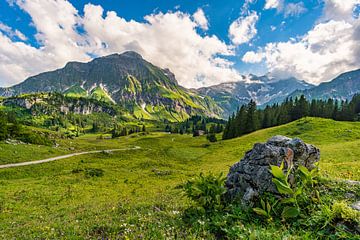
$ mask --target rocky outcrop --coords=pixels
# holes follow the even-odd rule
[[[14,97],[6,99],[3,101],[3,105],[6,106],[16,106],[24,108],[29,110],[30,109],[31,109],[34,104],[41,103],[43,102],[43,99],[39,97],[35,96],[30,96],[28,97],[17,97],[19,98]]]
[[[257,200],[260,195],[266,192],[278,194],[275,184],[272,181],[272,175],[270,171],[270,165],[280,165],[283,161],[285,165],[285,171],[291,163],[294,165],[294,172],[300,164],[311,170],[315,167],[315,163],[319,161],[320,157],[320,151],[315,146],[308,144],[297,138],[292,139],[282,136],[276,136],[271,138],[265,143],[256,143],[251,151],[247,151],[243,159],[242,159],[231,167],[226,179],[227,196],[231,199],[240,199],[245,205],[252,205],[253,202]],[[294,179],[293,174],[290,174],[290,178]]]
[[[39,94],[27,95],[16,97],[7,98],[3,100],[2,105],[7,106],[14,106],[24,108],[30,111],[32,115],[43,114],[51,114],[57,112],[65,114],[73,113],[86,115],[94,113],[106,113],[112,116],[116,116],[117,112],[114,105],[104,102],[99,101],[92,99],[79,98],[65,97],[63,95],[55,93],[49,94],[45,93],[43,94]]]

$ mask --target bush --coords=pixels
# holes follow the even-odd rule
[[[344,192],[354,192],[359,196],[360,190],[359,186],[343,187],[339,183],[326,180],[318,176],[318,168],[311,171],[301,167],[296,170],[283,172],[283,164],[279,167],[274,165],[270,170],[273,174],[273,180],[279,192],[278,194],[266,193],[259,196],[259,201],[254,208],[247,207],[236,201],[227,202],[225,197],[226,191],[223,175],[215,176],[211,174],[207,175],[201,174],[182,186],[187,197],[192,201],[192,205],[183,212],[182,220],[196,232],[201,233],[209,233],[217,239],[283,239],[291,236],[295,239],[356,239],[359,233],[360,213],[352,209],[344,199]],[[291,183],[290,172],[295,174],[296,183]]]
[[[184,187],[185,195],[195,203],[195,205],[198,209],[206,211],[219,210],[223,208],[223,204],[222,202],[224,193],[226,192],[224,185],[225,178],[221,174],[217,176],[213,175],[214,174],[205,175],[201,173],[199,176],[192,180],[187,181]]]
[[[216,142],[217,140],[215,133],[211,133],[207,135],[207,140],[210,142]]]
[[[24,131],[26,132],[22,132],[17,136],[15,136],[15,138],[23,142],[33,144],[40,145],[44,145],[51,146],[53,143],[53,141],[52,141],[46,137],[41,135],[38,133],[30,131]]]

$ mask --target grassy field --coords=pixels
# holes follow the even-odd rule
[[[120,239],[149,238],[153,239],[172,238],[200,238],[202,235],[181,224],[179,214],[188,203],[178,187],[188,179],[201,172],[226,173],[231,165],[243,157],[245,151],[249,150],[255,142],[263,142],[271,136],[280,134],[292,137],[299,137],[309,143],[314,144],[321,149],[321,168],[323,175],[333,178],[360,180],[360,123],[336,122],[332,120],[305,118],[289,124],[273,128],[261,130],[239,138],[209,144],[204,137],[193,138],[189,135],[176,135],[161,133],[151,133],[145,136],[133,135],[116,139],[100,139],[93,134],[70,140],[60,140],[58,148],[28,145],[16,145],[0,144],[1,153],[0,164],[33,160],[85,150],[106,149],[138,146],[142,149],[120,152],[85,155],[43,164],[16,168],[0,169],[0,239],[53,239],[57,238],[76,239],[86,239],[103,238]],[[269,239],[274,239],[277,233],[269,233]]]

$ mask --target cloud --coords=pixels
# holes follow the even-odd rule
[[[249,9],[250,5],[256,2],[256,0],[245,0],[243,5],[241,9],[241,15],[244,15],[248,13],[249,11]]]
[[[345,0],[347,1],[341,0],[324,0],[325,2],[324,11],[323,15],[321,19],[322,21],[331,20],[343,20],[352,21],[353,16],[353,12],[356,5],[360,4],[360,0]]]
[[[198,25],[198,26],[204,30],[208,30],[208,21],[205,15],[203,10],[200,7],[193,15],[194,20]]]
[[[295,17],[300,15],[306,12],[308,10],[305,7],[303,2],[299,2],[297,3],[290,3],[285,6],[284,12],[284,16],[287,17],[295,16]]]
[[[291,3],[285,3],[285,1],[283,0],[266,0],[265,4],[264,9],[268,10],[269,9],[276,9],[277,11],[277,13],[283,13],[285,18],[290,17],[296,17],[306,12],[307,10],[303,2]]]
[[[242,16],[237,19],[230,25],[229,30],[229,37],[231,40],[233,44],[238,45],[249,42],[252,38],[254,38],[257,33],[256,24],[259,18],[259,17],[255,11],[253,11],[247,16]]]
[[[81,16],[76,8],[69,2],[64,0],[52,1],[19,0],[15,3],[31,16],[32,24],[37,30],[35,37],[41,47],[35,48],[28,44],[13,41],[7,36],[0,34],[0,77],[2,86],[8,86],[19,82],[32,75],[62,67],[69,61],[88,61],[92,59],[88,56],[102,56],[116,52],[120,53],[127,50],[134,50],[138,52],[147,60],[163,68],[168,68],[174,72],[180,84],[187,87],[201,87],[221,82],[241,80],[240,74],[232,67],[233,63],[227,60],[225,56],[235,55],[233,46],[228,45],[214,36],[201,36],[196,29],[205,27],[205,22],[198,10],[193,16],[179,11],[173,12],[153,14],[145,16],[143,23],[132,20],[127,21],[112,11],[105,12],[101,6],[86,3]]]
[[[277,9],[278,12],[282,11],[284,3],[284,0],[266,0],[265,4],[264,9]]]
[[[360,45],[358,44],[360,39],[360,22],[352,17],[352,10],[358,1],[346,1],[347,5],[343,1],[333,0],[329,0],[325,2],[324,12],[320,22],[319,22],[308,32],[304,36],[284,42],[270,43],[256,53],[263,54],[268,69],[274,76],[293,76],[317,84],[322,82],[331,80],[339,74],[343,72],[355,69],[360,68]],[[247,53],[249,59],[255,55],[254,53]],[[335,18],[330,20],[328,18]]]
[[[258,63],[262,61],[264,57],[263,53],[261,51],[257,52],[251,51],[247,51],[249,52],[246,52],[242,58],[242,61],[246,63]]]
[[[15,38],[16,37],[21,40],[24,41],[28,40],[27,39],[27,37],[22,33],[18,30],[16,29],[14,30],[10,27],[6,25],[1,22],[0,23],[0,31],[6,34],[11,38]]]

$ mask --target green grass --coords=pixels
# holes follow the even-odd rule
[[[173,135],[161,133],[152,133],[145,136],[133,135],[116,139],[99,140],[97,135],[88,135],[72,140],[61,140],[59,149],[26,145],[13,145],[0,144],[2,162],[12,162],[34,160],[69,152],[69,147],[74,147],[76,151],[91,149],[119,148],[136,145],[142,148],[138,150],[119,152],[108,154],[103,153],[80,156],[49,163],[0,170],[0,235],[2,239],[53,239],[57,238],[80,239],[109,238],[113,239],[129,237],[131,239],[142,237],[156,239],[181,238],[210,238],[214,236],[192,231],[191,226],[184,226],[178,214],[189,204],[177,187],[188,179],[201,172],[227,173],[230,166],[241,158],[247,150],[251,149],[254,142],[263,142],[271,136],[280,134],[292,137],[300,137],[308,143],[314,144],[321,149],[321,168],[323,173],[333,178],[344,178],[360,180],[360,147],[360,123],[337,122],[323,119],[307,118],[286,125],[262,130],[239,138],[209,144],[204,137],[193,138],[189,135]],[[263,229],[259,226],[259,230],[267,233],[268,239],[281,239],[282,231],[274,229]],[[90,168],[104,170],[103,177],[87,177],[82,170]]]
[[[114,102],[105,90],[100,87],[96,87],[91,91],[90,98],[96,99],[96,100],[110,103],[114,103]]]
[[[86,90],[80,86],[79,85],[75,85],[71,87],[64,92],[64,95],[70,97],[78,98],[83,97],[85,98],[88,97],[88,94]]]

